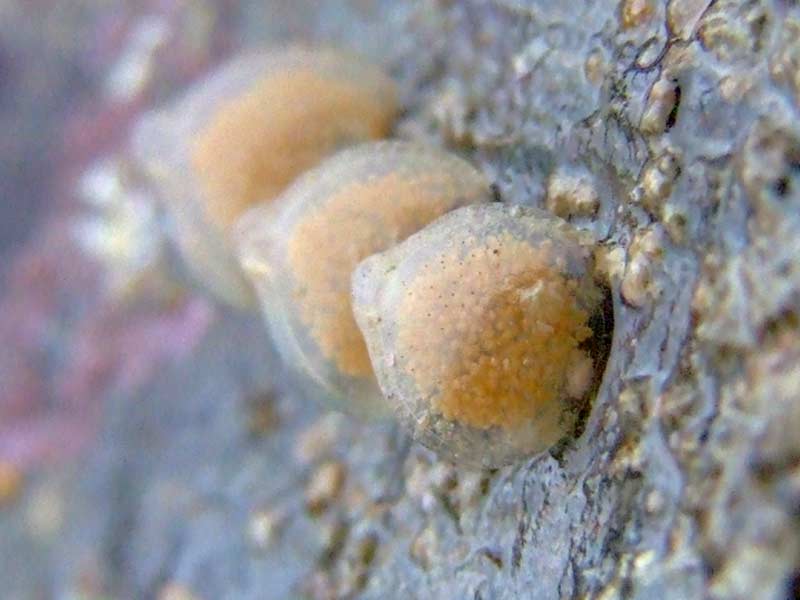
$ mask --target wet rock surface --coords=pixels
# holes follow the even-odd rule
[[[798,8],[783,2],[626,1],[582,5],[516,0],[417,3],[388,1],[365,5],[360,2],[253,3],[240,7],[236,30],[242,44],[299,36],[346,45],[385,63],[397,79],[407,111],[397,133],[464,152],[491,177],[505,202],[553,208],[603,240],[597,257],[614,296],[615,333],[606,375],[581,436],[536,459],[488,473],[453,468],[388,425],[368,426],[316,409],[276,359],[256,321],[221,313],[200,344],[181,360],[166,366],[144,386],[108,397],[100,437],[81,464],[31,478],[20,500],[0,513],[0,578],[10,598],[80,592],[86,597],[217,597],[676,598],[786,598],[796,593],[800,555],[799,359],[800,141],[796,82]],[[582,192],[572,205],[560,198],[577,180]]]

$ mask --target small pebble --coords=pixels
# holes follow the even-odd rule
[[[437,553],[438,543],[438,537],[435,530],[429,526],[421,531],[413,540],[410,549],[410,555],[412,559],[418,566],[424,570],[429,570]]]
[[[651,299],[655,298],[661,290],[654,276],[655,264],[659,262],[663,254],[665,241],[663,229],[659,227],[652,227],[636,234],[628,251],[628,259],[620,289],[623,299],[633,307],[641,307]]]
[[[279,534],[286,521],[286,513],[279,509],[261,509],[252,514],[248,523],[248,536],[253,545],[260,550],[264,550],[270,547]]]
[[[640,129],[643,133],[653,135],[664,133],[670,126],[670,119],[674,118],[674,114],[679,98],[679,88],[676,81],[668,77],[664,77],[653,84],[640,123]]]
[[[160,590],[158,594],[158,600],[198,600],[198,598],[186,585],[175,582],[168,582]]]
[[[325,414],[297,436],[294,448],[294,458],[302,465],[307,465],[319,461],[330,454],[333,450],[344,429],[343,415],[335,412],[330,412]]]
[[[546,205],[549,211],[564,219],[573,216],[590,216],[597,212],[599,204],[598,195],[588,178],[565,174],[557,171],[548,179]]]
[[[653,0],[623,0],[621,4],[621,15],[622,25],[624,29],[637,27],[649,21],[654,12]]]
[[[310,512],[316,514],[325,510],[334,501],[341,491],[346,478],[346,467],[340,462],[331,461],[323,464],[314,472],[306,487],[306,504]]]

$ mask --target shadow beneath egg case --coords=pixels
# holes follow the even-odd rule
[[[604,285],[600,285],[603,295],[602,305],[589,317],[589,326],[594,334],[577,346],[588,353],[592,360],[600,366],[594,370],[594,376],[588,393],[583,398],[572,400],[575,404],[572,408],[577,416],[572,432],[551,448],[549,453],[560,462],[569,445],[580,438],[585,432],[593,406],[605,376],[613,342],[614,324],[614,304],[610,288]]]

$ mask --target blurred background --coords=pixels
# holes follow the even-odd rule
[[[101,414],[101,398],[113,387],[136,386],[151,376],[150,369],[164,356],[131,357],[146,341],[139,332],[145,320],[149,327],[169,326],[164,314],[170,314],[178,329],[192,300],[180,292],[169,301],[137,286],[148,286],[146,271],[157,269],[162,240],[151,197],[128,184],[130,169],[125,147],[131,125],[147,106],[196,77],[232,48],[235,16],[230,3],[147,2],[44,2],[3,2],[0,9],[0,109],[4,130],[0,179],[3,200],[0,217],[0,244],[3,283],[0,316],[3,345],[0,363],[0,460],[9,474],[16,470],[23,478],[55,461],[68,460],[90,441]],[[134,325],[125,298],[157,305],[136,315],[141,321]]]

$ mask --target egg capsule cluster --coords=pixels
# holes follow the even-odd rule
[[[484,467],[497,467],[547,449],[573,430],[579,411],[601,375],[603,364],[589,351],[595,332],[592,326],[603,309],[604,292],[592,277],[590,242],[562,220],[541,211],[492,203],[453,211],[398,245],[361,263],[353,275],[354,312],[367,343],[381,389],[399,419],[420,442],[454,461]]]
[[[341,147],[389,135],[398,106],[394,83],[378,68],[356,57],[330,49],[293,48],[248,53],[238,57],[190,90],[172,106],[146,117],[135,134],[134,148],[145,168],[161,189],[163,201],[174,225],[174,238],[190,271],[217,297],[235,306],[245,307],[254,303],[252,288],[240,272],[230,234],[239,216],[254,204],[271,200],[299,175]]]
[[[255,285],[277,346],[290,364],[296,365],[320,385],[333,406],[365,416],[380,416],[388,411],[376,382],[366,345],[353,316],[351,301],[351,274],[358,263],[368,256],[392,247],[445,213],[464,205],[491,200],[490,184],[474,167],[452,154],[410,142],[389,141],[368,143],[338,153],[301,177],[274,202],[253,209],[240,220],[238,231],[240,261]]]
[[[241,55],[192,89],[171,107],[146,117],[135,134],[134,148],[150,177],[155,180],[174,227],[173,236],[191,273],[221,300],[241,308],[260,304],[277,347],[287,362],[306,375],[318,397],[336,409],[373,419],[395,414],[419,441],[454,461],[484,467],[497,467],[546,449],[574,430],[577,417],[599,381],[605,359],[596,349],[606,293],[592,278],[591,243],[565,222],[544,212],[493,204],[489,183],[472,165],[449,153],[410,142],[374,141],[388,136],[398,109],[395,86],[378,68],[336,50],[295,47]]]

